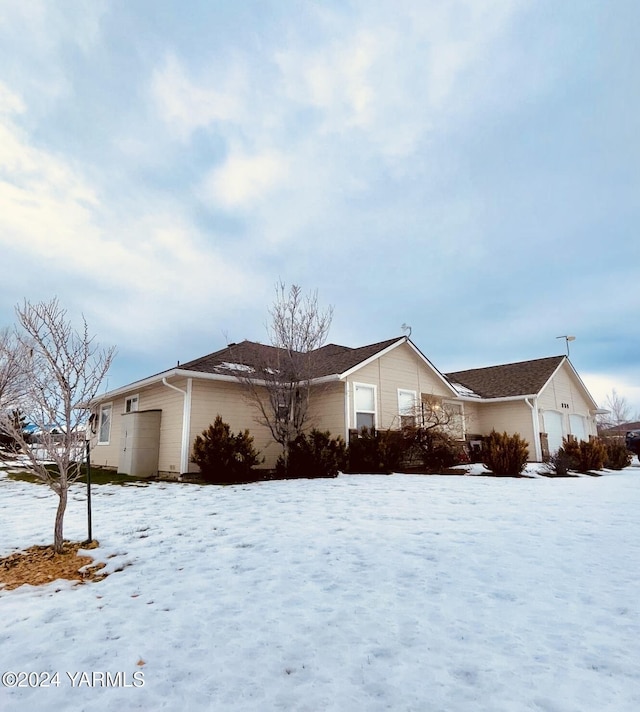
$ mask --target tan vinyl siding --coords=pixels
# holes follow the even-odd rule
[[[535,444],[533,428],[532,412],[530,407],[523,401],[511,401],[502,403],[486,404],[481,404],[479,413],[481,427],[480,434],[487,435],[494,429],[498,432],[506,432],[511,435],[518,434],[529,443],[529,460],[535,460]]]
[[[464,414],[464,425],[466,434],[471,435],[478,435],[483,434],[480,415],[481,406],[477,403],[469,402],[463,402]]]
[[[310,416],[308,427],[330,432],[332,436],[340,436],[344,438],[346,434],[345,423],[345,383],[341,381],[317,386],[312,393],[309,412]]]
[[[95,428],[99,428],[100,409],[100,405],[112,404],[111,424],[109,444],[102,443],[98,444],[98,434],[92,435],[90,439],[91,445],[91,459],[92,463],[98,466],[113,468],[117,468],[118,464],[120,440],[120,416],[124,409],[124,398],[115,398],[96,406],[94,411],[97,419]]]
[[[405,343],[372,362],[359,369],[348,377],[350,393],[349,404],[349,428],[355,428],[353,394],[353,384],[358,383],[376,386],[378,428],[399,428],[398,389],[416,391],[418,402],[422,393],[453,399],[453,395],[436,373],[417,357],[414,351]]]
[[[97,444],[97,437],[92,437],[92,462],[97,465],[117,468],[119,464],[121,428],[121,417],[125,410],[125,400],[132,395],[139,395],[138,410],[149,410],[158,409],[162,411],[161,419],[160,446],[158,470],[178,474],[180,470],[180,463],[183,405],[183,397],[175,391],[166,387],[161,382],[142,389],[137,389],[112,399],[113,407],[110,441],[108,445]],[[172,384],[183,389],[186,387],[186,379],[174,379]]]
[[[160,383],[139,391],[139,410],[159,409],[162,411],[160,425],[160,443],[158,471],[180,475],[181,440],[184,405],[184,398],[180,393]],[[187,381],[183,378],[169,380],[171,384],[185,391]]]
[[[190,440],[192,446],[196,436],[201,434],[215,419],[218,413],[234,433],[248,428],[254,439],[254,446],[266,460],[260,467],[272,468],[280,452],[280,446],[274,442],[268,429],[257,422],[258,412],[256,408],[246,397],[241,384],[232,382],[193,380]],[[197,471],[198,467],[191,463],[189,471]]]

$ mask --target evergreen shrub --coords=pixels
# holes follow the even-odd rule
[[[605,446],[599,438],[592,438],[587,441],[579,441],[573,436],[570,435],[563,439],[562,451],[570,458],[571,465],[571,469],[576,470],[581,473],[603,469],[607,456],[607,452]]]
[[[302,434],[289,444],[286,461],[282,454],[276,462],[276,478],[307,478],[336,477],[340,471],[344,470],[347,462],[347,451],[345,441],[339,436],[332,438],[330,432],[313,429],[307,434]]]
[[[609,469],[617,470],[621,470],[630,465],[633,457],[632,453],[627,449],[625,443],[619,440],[609,439],[604,441],[606,453],[605,463],[604,466]]]
[[[195,438],[191,461],[199,466],[203,479],[211,483],[222,484],[245,482],[252,480],[255,476],[252,470],[263,461],[253,446],[253,438],[247,429],[236,434],[232,433],[229,425],[223,421],[221,416],[217,415],[213,424]]]
[[[483,444],[483,461],[486,467],[497,476],[516,476],[521,474],[524,469],[528,459],[528,444],[519,434],[509,435],[505,432],[501,434],[493,430]]]
[[[402,430],[377,430],[364,427],[350,441],[348,451],[348,472],[355,473],[388,474],[401,468],[410,444]]]

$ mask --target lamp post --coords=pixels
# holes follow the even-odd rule
[[[91,543],[92,539],[92,522],[91,499],[91,473],[90,450],[90,439],[85,439],[86,465],[87,496],[87,518],[88,542]]]

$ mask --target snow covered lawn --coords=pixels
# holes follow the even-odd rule
[[[506,479],[454,476],[342,476],[335,480],[272,482],[222,488],[162,483],[139,487],[108,485],[93,488],[94,534],[102,546],[94,552],[117,571],[100,583],[77,585],[61,582],[0,592],[0,671],[59,672],[59,686],[39,689],[0,687],[1,711],[154,710],[397,712],[520,712],[634,712],[640,709],[640,468],[596,478],[550,479]],[[56,498],[46,487],[10,480],[0,473],[0,556],[31,544],[50,543]],[[84,489],[78,485],[70,502],[64,533],[69,539],[86,537]],[[133,686],[135,671],[142,671],[144,686],[108,687],[93,672],[123,673],[116,681]]]

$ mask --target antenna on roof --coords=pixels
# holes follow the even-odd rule
[[[569,355],[569,342],[576,340],[576,336],[563,335],[562,336],[558,336],[555,338],[560,339],[565,339],[566,343],[567,353],[567,358]]]
[[[411,336],[412,331],[412,327],[408,325],[405,323],[404,322],[401,326],[401,329],[405,332],[409,331],[408,332],[407,338],[410,338]]]

